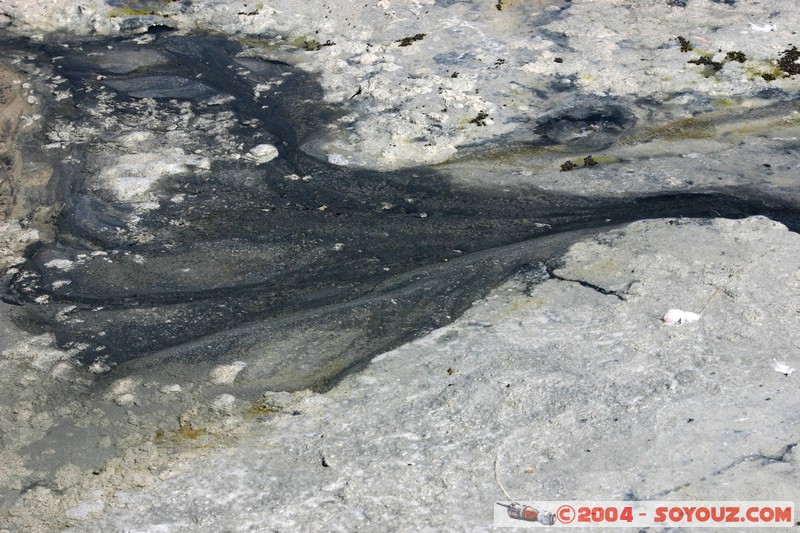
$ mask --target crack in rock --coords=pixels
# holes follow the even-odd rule
[[[631,282],[624,290],[612,290],[604,288],[590,282],[583,280],[566,278],[556,274],[552,268],[548,267],[547,269],[547,273],[551,279],[567,282],[577,283],[582,286],[596,291],[604,295],[614,296],[623,301],[626,300],[625,295],[628,289],[629,289],[633,282]]]
[[[727,465],[720,468],[712,472],[711,476],[718,476],[738,466],[743,463],[751,461],[759,461],[764,465],[784,462],[786,463],[790,462],[788,456],[799,443],[796,442],[785,445],[777,454],[770,455],[762,453],[755,453],[746,455],[735,460]],[[660,492],[650,497],[650,499],[666,496],[677,491],[682,490],[690,486],[693,482],[687,482]],[[707,480],[707,475],[699,479],[702,481]]]
[[[790,443],[783,447],[779,453],[772,455],[767,455],[763,453],[755,453],[744,456],[721,468],[712,473],[714,475],[719,475],[747,461],[759,461],[763,464],[770,464],[780,462],[789,462],[787,456],[798,443]]]

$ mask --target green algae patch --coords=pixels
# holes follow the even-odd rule
[[[115,7],[109,11],[108,16],[110,18],[123,18],[141,16],[150,16],[169,17],[169,14],[165,14],[154,10],[130,8],[126,7]]]
[[[656,138],[668,140],[689,139],[704,139],[713,138],[716,134],[716,129],[713,123],[708,117],[701,116],[678,119],[656,127],[645,130],[644,138]]]
[[[169,10],[169,6],[179,5],[178,0],[130,0],[126,2],[112,2],[116,5],[108,13],[109,18],[120,18],[140,16],[153,16],[168,17],[170,16],[162,11]]]

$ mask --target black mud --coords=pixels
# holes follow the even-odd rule
[[[589,231],[642,218],[678,216],[733,217],[763,214],[795,225],[795,207],[742,191],[643,197],[589,198],[551,195],[533,189],[497,190],[457,187],[433,170],[422,168],[386,173],[344,169],[310,157],[301,150],[303,142],[340,113],[323,102],[321,88],[311,76],[287,64],[240,57],[241,45],[212,35],[180,36],[160,31],[148,42],[120,39],[63,43],[5,42],[5,49],[25,56],[27,62],[65,79],[72,97],[49,104],[46,120],[92,132],[36,153],[55,165],[50,201],[60,206],[55,239],[30,249],[27,263],[8,281],[3,300],[17,306],[18,323],[30,331],[53,331],[62,347],[74,349],[82,364],[126,371],[173,371],[181,365],[205,365],[234,360],[248,361],[252,379],[273,389],[323,388],[370,357],[452,321],[474,301],[524,266],[552,258]],[[104,189],[97,176],[120,155],[114,144],[130,123],[132,132],[146,128],[166,140],[179,138],[186,152],[209,157],[211,168],[194,168],[162,178],[152,191],[159,205],[143,210],[134,202],[122,202]],[[599,102],[582,110],[556,111],[540,119],[536,130],[554,144],[573,143],[593,149],[605,147],[636,122],[632,113],[619,102]],[[266,142],[278,147],[279,157],[265,164],[227,157]],[[580,136],[588,122],[604,125],[591,136]],[[43,131],[40,144],[52,143]]]

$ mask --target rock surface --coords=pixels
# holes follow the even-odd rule
[[[103,518],[85,523],[75,531],[236,530],[349,530],[369,528],[400,530],[488,530],[492,523],[494,500],[516,499],[797,500],[798,382],[773,370],[773,357],[799,364],[800,336],[800,237],[766,218],[706,222],[675,219],[636,223],[574,245],[548,279],[532,286],[530,276],[513,279],[473,306],[455,323],[381,356],[325,394],[297,393],[264,400],[264,413],[254,420],[237,420],[235,445],[220,445],[210,440],[211,449],[188,453],[198,459],[173,466],[166,480],[150,489],[121,491],[111,498]],[[700,321],[675,327],[660,322],[661,315],[673,304],[703,312]],[[441,509],[461,509],[457,516]]]
[[[4,286],[18,289],[0,307],[0,531],[154,531],[418,529],[490,530],[497,499],[563,499],[798,500],[798,377],[800,264],[799,236],[767,218],[724,219],[762,213],[800,229],[796,172],[800,126],[795,30],[800,20],[794,1],[511,1],[387,0],[358,2],[93,0],[0,0],[0,120],[0,267]],[[700,315],[698,320],[669,326],[661,320],[670,308]],[[151,354],[164,339],[177,339],[178,348]],[[117,360],[102,352],[113,334]],[[254,298],[253,284],[277,288]],[[621,226],[636,217],[669,217]]]
[[[207,0],[188,2],[83,0],[79,3],[60,0],[48,3],[29,0],[6,0],[0,7],[15,31],[36,35],[55,30],[106,35],[165,27],[187,30],[204,28],[244,37],[252,57],[270,56],[322,75],[325,102],[345,106],[346,112],[307,141],[306,150],[342,165],[389,169],[424,163],[438,163],[471,154],[470,147],[490,142],[499,147],[552,141],[554,131],[541,121],[571,113],[578,94],[595,109],[556,136],[592,153],[618,134],[626,137],[633,122],[656,126],[643,136],[689,137],[695,141],[691,147],[675,143],[672,148],[703,157],[707,153],[738,157],[724,137],[749,130],[744,124],[720,125],[720,119],[739,113],[738,106],[757,109],[775,103],[781,92],[798,90],[798,79],[780,68],[780,61],[791,48],[800,17],[792,0],[721,2],[702,0],[672,4],[664,0],[647,0],[633,4],[620,0],[603,2],[548,0],[498,2],[480,1],[456,2],[436,0],[325,1],[320,4],[281,0],[263,2]],[[609,155],[610,159],[647,160],[651,152],[619,149]],[[678,185],[697,176],[684,177],[659,167],[658,174]],[[797,128],[797,116],[784,108],[782,116]],[[538,152],[537,171],[551,159]],[[606,113],[615,106],[622,106],[623,114]],[[766,119],[777,127],[781,120]]]

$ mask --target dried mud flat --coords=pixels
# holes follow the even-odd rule
[[[618,2],[586,28],[592,2],[378,2],[363,10],[344,4],[313,9],[279,1],[256,8],[217,2],[57,5],[51,13],[21,0],[0,8],[14,35],[2,37],[11,59],[0,71],[0,262],[5,290],[0,323],[0,531],[151,531],[421,529],[490,530],[496,499],[797,500],[798,376],[774,370],[800,365],[800,258],[795,170],[799,111],[787,25],[797,16],[779,1],[766,22],[765,6],[700,1],[642,4],[642,17]],[[700,313],[699,321],[670,327],[660,319],[670,307]],[[728,25],[709,33],[701,28],[725,14]],[[456,518],[440,509],[468,509]],[[720,53],[703,54],[712,41]]]

